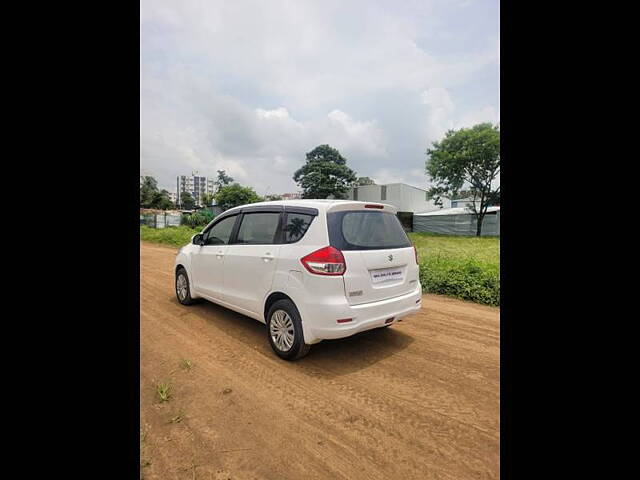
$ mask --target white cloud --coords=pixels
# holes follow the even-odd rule
[[[455,128],[470,127],[478,123],[489,122],[493,124],[499,123],[500,119],[499,113],[495,107],[489,105],[477,110],[469,112],[462,116],[455,124]]]
[[[198,1],[141,0],[141,83],[140,88],[141,168],[153,172],[162,187],[174,189],[175,176],[195,170],[204,175],[213,175],[222,168],[237,180],[254,187],[259,193],[296,190],[292,174],[304,161],[304,154],[323,142],[338,148],[358,175],[424,184],[424,151],[429,143],[450,128],[480,119],[499,119],[498,106],[486,101],[480,109],[470,108],[451,93],[475,81],[478,72],[488,72],[497,79],[484,90],[492,94],[496,91],[499,60],[498,26],[480,36],[469,37],[469,27],[482,12],[495,7],[492,2],[462,6],[437,1],[388,3],[357,1],[292,2],[283,0],[230,2],[226,1]],[[441,43],[429,40],[445,36],[470,47],[460,54],[438,49]]]
[[[441,137],[449,129],[453,127],[453,116],[455,109],[455,105],[447,89],[440,87],[433,87],[422,92],[421,97],[422,101],[427,107],[426,130],[425,134],[427,141],[431,142]]]
[[[268,110],[257,108],[256,112],[259,118],[276,118],[283,119],[290,118],[289,113],[285,107],[280,107],[273,110]]]

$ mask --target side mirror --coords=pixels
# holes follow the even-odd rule
[[[204,242],[203,239],[203,234],[197,234],[192,237],[192,243],[196,245],[202,246]]]

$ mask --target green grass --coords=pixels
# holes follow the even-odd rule
[[[500,242],[499,237],[469,237],[419,233],[410,233],[409,236],[417,247],[420,266],[420,277],[424,292],[442,294],[493,306],[500,306],[500,262],[499,258]]]
[[[171,397],[171,392],[170,394],[171,387],[169,384],[163,383],[159,383],[158,385],[157,383],[155,389],[160,401],[160,403],[167,402],[168,402]]]
[[[184,370],[189,370],[192,368],[193,364],[190,360],[184,359],[180,361],[180,368],[182,368]]]
[[[499,237],[469,237],[419,233],[409,233],[410,237],[418,249],[421,282],[425,292],[442,294],[489,305],[498,306],[500,302],[500,262],[499,258],[500,242]],[[179,247],[188,244],[193,235],[200,232],[201,228],[192,228],[185,226],[156,229],[145,226],[140,227],[141,240]]]
[[[157,229],[143,225],[140,228],[140,236],[141,240],[149,242],[158,243],[179,247],[183,246],[189,243],[192,236],[202,231],[202,227],[192,228],[185,225],[174,227],[170,227],[159,229]]]

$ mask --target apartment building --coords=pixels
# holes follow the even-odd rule
[[[215,179],[202,176],[193,175],[189,176],[182,175],[177,177],[177,191],[176,200],[179,205],[181,202],[181,194],[188,191],[195,200],[197,205],[202,206],[202,195],[205,193],[215,193]]]

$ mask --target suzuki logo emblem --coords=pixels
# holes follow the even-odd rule
[[[388,257],[389,261],[392,261],[393,259],[393,255],[389,255]]]

